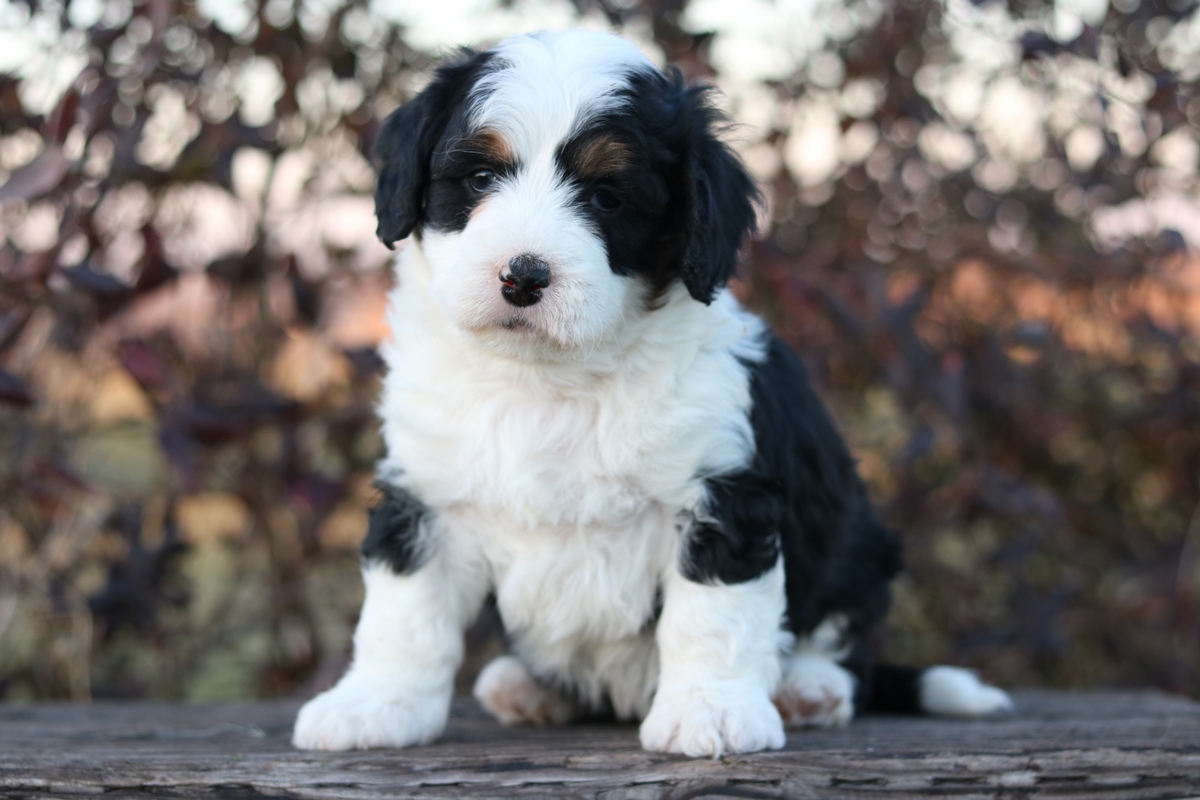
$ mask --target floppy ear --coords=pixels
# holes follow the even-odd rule
[[[704,304],[710,303],[716,290],[725,284],[734,273],[738,251],[744,237],[754,230],[756,218],[755,204],[759,199],[759,192],[740,160],[717,135],[717,128],[724,122],[723,115],[709,104],[707,96],[711,87],[689,87],[680,96],[685,131],[687,156],[683,166],[684,196],[686,205],[681,246],[680,275],[691,296]]]
[[[407,237],[421,221],[425,195],[428,187],[430,158],[450,119],[465,101],[471,88],[489,60],[489,54],[463,50],[454,58],[439,68],[430,84],[417,96],[391,114],[385,122],[372,148],[372,160],[378,172],[375,200],[378,238],[391,249],[395,242]]]

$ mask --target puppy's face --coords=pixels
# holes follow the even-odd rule
[[[380,173],[376,202],[380,238],[389,245],[417,229],[432,272],[430,295],[454,325],[492,346],[518,356],[583,355],[615,336],[630,314],[651,313],[657,297],[679,279],[696,299],[706,303],[731,274],[740,239],[753,223],[753,187],[737,159],[712,135],[715,113],[705,102],[702,90],[685,88],[677,75],[664,76],[628,42],[607,34],[569,31],[513,38],[487,53],[469,54],[441,68],[427,90],[389,117],[374,150]]]
[[[629,86],[624,72],[611,69],[599,85],[583,85],[569,64],[557,81],[545,79],[553,74],[552,51],[528,38],[493,59],[509,58],[477,81],[468,104],[452,118],[430,156],[422,241],[434,274],[430,291],[456,325],[500,346],[525,350],[544,346],[567,351],[590,348],[610,334],[653,286],[664,261],[657,232],[662,227],[669,197],[667,178],[673,165],[640,145],[630,131],[637,110],[632,96],[612,88]]]

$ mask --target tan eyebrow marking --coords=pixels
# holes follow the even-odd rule
[[[610,177],[624,170],[631,162],[633,156],[625,143],[610,135],[601,135],[585,143],[573,154],[572,163],[573,171],[582,178],[591,179],[601,179]]]
[[[509,142],[499,132],[489,129],[485,129],[475,134],[464,142],[463,148],[476,153],[485,158],[497,164],[513,164],[516,160],[515,155]]]

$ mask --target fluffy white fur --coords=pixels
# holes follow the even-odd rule
[[[511,725],[527,724],[542,725],[563,724],[570,721],[577,713],[576,705],[556,691],[542,685],[535,680],[523,663],[513,656],[505,655],[492,660],[480,673],[474,685],[473,694],[477,701],[502,724]]]
[[[959,717],[978,717],[1014,709],[1008,694],[995,687],[982,683],[972,670],[948,666],[937,666],[925,670],[920,679],[920,702],[923,710],[932,714]]]
[[[538,672],[567,670],[583,685],[585,699],[598,703],[607,692],[619,714],[632,717],[646,713],[657,677],[654,641],[641,630],[652,613],[659,576],[674,570],[679,542],[677,514],[698,504],[704,492],[695,475],[734,469],[749,457],[751,437],[746,414],[750,400],[745,370],[736,357],[757,358],[761,322],[740,310],[728,295],[705,307],[678,290],[668,298],[666,307],[626,321],[623,341],[598,349],[586,360],[530,364],[505,358],[448,322],[437,309],[402,287],[419,287],[429,266],[419,247],[410,247],[403,256],[390,320],[395,334],[383,352],[390,366],[381,411],[390,456],[382,472],[399,476],[440,512],[450,536],[470,541],[487,563],[500,610],[520,654]]]
[[[626,85],[629,70],[655,71],[655,65],[629,41],[618,36],[583,30],[565,30],[531,36],[517,36],[502,42],[492,51],[505,68],[483,77],[477,84],[471,110],[472,121],[478,126],[500,131],[524,158],[537,153],[549,153],[583,124],[622,102],[613,93],[614,88]]]

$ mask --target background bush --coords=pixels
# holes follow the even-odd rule
[[[808,0],[411,1],[281,0],[72,0],[68,3],[0,1],[0,698],[179,697],[201,700],[308,693],[338,676],[361,598],[356,552],[381,442],[373,412],[389,253],[373,239],[372,170],[364,157],[383,117],[418,89],[431,64],[453,44],[491,42],[511,32],[572,24],[618,28],[653,56],[720,85],[737,126],[730,134],[769,198],[760,238],[749,247],[735,291],[801,352],[847,437],[886,520],[904,534],[909,565],[881,648],[896,661],[968,663],[1004,685],[1154,685],[1200,695],[1200,196],[1197,185],[1200,19],[1193,0],[1019,2]],[[487,619],[473,630],[470,670],[498,646]]]

